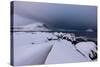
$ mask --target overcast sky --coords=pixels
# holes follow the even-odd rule
[[[31,19],[31,22],[33,19],[33,22],[30,23],[34,23],[34,20],[36,20],[42,22],[46,24],[53,29],[59,28],[60,29],[73,29],[82,30],[90,28],[92,29],[96,29],[97,23],[97,7],[95,6],[78,5],[74,5],[62,4],[58,4],[44,3],[28,2],[19,1],[15,1],[14,4],[14,14],[25,17]],[[23,25],[25,21],[23,19],[23,22],[21,21]],[[17,18],[16,16],[15,19]],[[17,22],[16,23],[17,25]]]

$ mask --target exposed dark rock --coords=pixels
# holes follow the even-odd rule
[[[97,58],[97,53],[92,50],[91,51],[93,55],[92,57],[90,53],[89,55],[90,59],[92,60],[96,60]]]
[[[76,45],[76,44],[80,42],[76,41],[73,41],[72,44]]]

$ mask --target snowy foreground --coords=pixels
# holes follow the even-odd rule
[[[91,41],[90,41],[86,38],[76,37],[74,34],[70,33],[63,33],[59,32],[61,33],[55,32],[14,32],[14,59],[13,57],[14,61],[14,65],[32,65],[36,64],[34,65],[41,64],[49,64],[66,63],[80,62],[89,61],[93,61],[97,59],[97,44],[95,42]]]

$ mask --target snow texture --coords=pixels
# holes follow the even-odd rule
[[[77,49],[83,53],[88,59],[90,59],[89,56],[89,52],[90,54],[92,49],[94,52],[97,52],[96,48],[96,44],[92,42],[81,42],[77,44],[76,45],[76,49]]]
[[[38,41],[34,41],[37,40],[40,38],[42,37],[40,37],[36,39],[33,38],[32,40],[32,34],[28,33],[15,33],[14,36],[14,65],[26,65],[39,64],[43,64],[45,61],[48,54],[52,47],[53,42],[46,43],[42,43]],[[32,44],[33,41],[37,42],[35,43],[41,43],[39,44]],[[46,40],[44,39],[43,39],[41,40]],[[33,36],[34,38],[34,35]]]
[[[55,44],[49,54],[47,59],[46,60],[45,64],[52,64],[65,63],[79,62],[86,61],[90,61],[90,59],[88,59],[80,54],[81,53],[77,52],[74,46],[71,42],[64,40],[60,40],[62,41],[56,41]]]
[[[76,44],[72,44],[72,40],[73,41],[75,41],[77,37],[75,37],[75,35],[71,33],[63,33],[59,32],[61,33],[53,32],[55,33],[51,32],[53,33],[47,32],[14,32],[14,45],[13,43],[14,47],[14,64],[15,66],[22,65],[26,65],[43,64],[48,64],[65,63],[79,62],[88,61],[93,61],[89,58],[89,54],[91,54],[91,50],[93,50],[94,52],[98,51],[96,49],[96,44],[92,42],[80,42],[75,45]],[[63,37],[66,37],[71,40],[71,41],[66,40],[68,39],[63,39]]]

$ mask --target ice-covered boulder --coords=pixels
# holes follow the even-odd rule
[[[59,38],[57,39],[66,39],[70,41],[71,41],[71,42],[76,40],[75,34],[71,33],[67,33],[59,32],[61,33],[56,32],[53,34]]]
[[[73,41],[77,40],[76,39],[75,34],[71,33],[65,33],[63,37],[65,37],[70,40]]]

